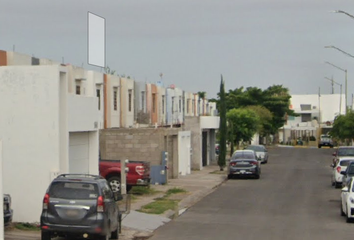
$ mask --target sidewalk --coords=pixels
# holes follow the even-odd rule
[[[166,185],[151,185],[151,188],[162,192],[149,196],[143,196],[139,198],[131,203],[131,210],[129,214],[123,216],[122,227],[122,232],[119,237],[120,240],[145,239],[151,237],[156,229],[182,214],[190,207],[212,192],[226,180],[226,171],[221,172],[220,174],[218,165],[205,166],[202,171],[194,171],[190,174],[185,176],[181,176],[177,179],[170,179]],[[155,201],[154,199],[164,196],[167,189],[180,188],[186,190],[186,193],[174,194],[171,198],[179,200],[178,209],[173,210],[169,210],[160,215],[142,213],[137,211],[143,206]],[[5,240],[18,240],[22,239],[35,240],[40,239],[40,232],[32,232],[16,230],[5,231]]]

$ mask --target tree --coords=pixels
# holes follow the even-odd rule
[[[354,137],[354,111],[350,110],[349,110],[346,115],[341,115],[337,117],[334,121],[332,130],[330,131],[330,135],[335,138],[337,138],[341,140],[347,140],[345,141],[352,140]]]
[[[225,166],[226,166],[226,146],[227,128],[226,111],[225,92],[223,76],[221,74],[221,79],[219,97],[220,111],[219,109],[220,115],[220,124],[219,128],[220,136],[219,149],[219,153],[218,164],[220,168],[220,171],[223,171]]]
[[[258,116],[260,120],[259,128],[257,132],[258,132],[261,137],[266,137],[270,135],[272,131],[272,124],[273,114],[266,108],[262,106],[258,105],[256,106],[250,106],[246,108],[253,110]]]
[[[202,107],[203,105],[202,110],[202,115],[206,114],[204,112],[204,107],[206,95],[206,92],[202,91],[204,92],[199,92],[197,93],[200,100],[201,98],[202,100],[203,104]]]
[[[250,109],[244,108],[240,108],[242,109],[233,109],[229,111],[228,110],[227,117],[228,121],[232,123],[234,139],[236,146],[239,146],[239,144],[242,140],[244,142],[253,140],[252,139],[252,138],[259,128],[260,120],[260,119],[256,112]]]

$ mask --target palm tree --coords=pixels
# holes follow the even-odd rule
[[[204,104],[206,96],[206,92],[202,91],[204,92],[198,92],[198,95],[201,100],[202,98],[203,103],[202,112],[203,115],[205,115],[204,110]]]

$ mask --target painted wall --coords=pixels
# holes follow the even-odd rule
[[[140,119],[145,117],[141,115],[144,115],[147,111],[147,105],[146,88],[146,84],[143,82],[134,82],[134,94],[135,98],[134,103],[134,110],[135,108],[134,115],[134,120],[138,121],[136,122],[141,122],[144,120]]]
[[[176,102],[176,98],[174,89],[168,88],[166,88],[166,121],[167,125],[175,124],[176,122],[176,109],[177,105]]]
[[[158,123],[160,126],[164,126],[166,123],[166,90],[164,87],[158,86],[157,85],[158,97]]]
[[[103,86],[104,78],[104,74],[99,72],[91,71],[87,71],[87,77],[85,81],[81,81],[85,89],[85,93],[83,93],[87,96],[93,96],[97,98],[98,102],[97,106],[99,119],[98,125],[99,129],[103,129],[104,127],[104,91]],[[100,97],[99,99],[97,96],[97,90],[99,91]]]
[[[106,128],[109,128],[120,127],[120,80],[119,76],[109,75],[105,75],[106,79],[106,81],[104,86],[105,92],[104,90],[105,106],[105,112]]]
[[[121,83],[120,81],[121,87],[121,116],[121,127],[127,128],[135,126],[134,125],[134,80],[125,78],[121,78]],[[129,93],[131,93],[130,102],[129,101]]]
[[[0,50],[0,66],[7,66],[7,52],[2,50]]]
[[[193,93],[185,92],[184,100],[185,102],[185,114],[186,118],[188,116],[194,116],[194,111],[192,101],[194,97],[194,94]]]
[[[7,54],[7,65],[10,66],[18,66],[22,65],[24,66],[28,66],[32,65],[32,57],[28,55],[23,54],[15,52],[8,51]]]
[[[66,109],[61,104],[66,102],[60,99],[66,95],[66,81],[65,70],[56,66],[28,66],[24,67],[0,67],[0,112],[4,113],[0,119],[0,137],[3,141],[3,166],[4,192],[11,194],[13,202],[14,216],[14,221],[31,222],[38,221],[42,206],[43,196],[53,176],[51,174],[60,170],[64,171],[67,169],[60,169],[61,165],[65,167],[68,160],[67,154],[61,152],[61,139],[68,139],[67,130],[64,122],[60,123],[59,109]],[[66,113],[62,113],[61,118],[67,119]],[[25,195],[26,201],[23,201]]]
[[[149,101],[149,105],[151,120],[151,124],[156,125],[154,124],[158,123],[158,102],[158,90],[156,85],[154,84],[146,84],[150,86],[149,98],[148,96]]]

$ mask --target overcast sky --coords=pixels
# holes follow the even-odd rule
[[[348,70],[348,95],[350,100],[354,89],[354,59],[345,55],[334,49],[324,49],[325,45],[333,45],[354,55],[354,19],[342,14],[329,12],[338,9],[354,14],[354,0],[168,0],[63,0],[59,1],[37,0],[26,1],[18,0],[0,0],[0,49],[11,51],[15,44],[15,51],[41,58],[48,58],[61,62],[63,56],[65,62],[101,72],[101,68],[87,65],[87,11],[92,12],[106,19],[106,64],[118,73],[132,76],[137,81],[153,83],[160,79],[159,74],[163,73],[164,85],[174,84],[187,92],[207,91],[207,97],[215,97],[219,89],[220,75],[223,74],[227,90],[241,87],[256,86],[264,89],[273,84],[281,84],[290,89],[291,94],[305,94],[316,93],[321,85],[321,93],[330,93],[330,82],[323,77],[332,77],[344,86],[344,73],[323,62],[328,61],[340,67]]]

